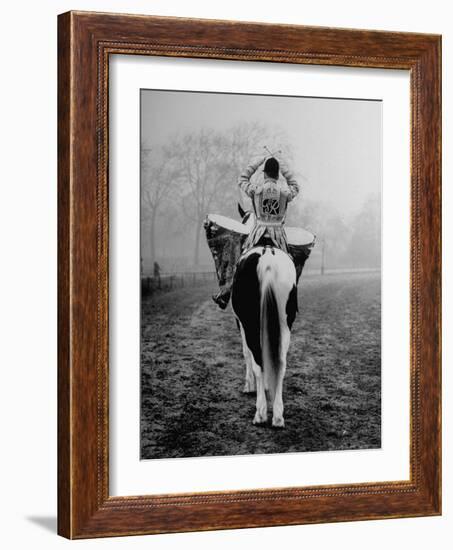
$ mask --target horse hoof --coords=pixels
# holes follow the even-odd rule
[[[273,418],[272,422],[272,426],[275,428],[284,428],[285,425],[283,417],[279,417],[281,418]]]
[[[256,389],[255,385],[249,382],[245,382],[244,386],[243,393],[256,393]]]
[[[262,425],[266,423],[267,423],[267,416],[262,415],[257,412],[256,413],[253,422],[254,425]]]

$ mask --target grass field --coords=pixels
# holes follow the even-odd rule
[[[223,312],[210,300],[216,286],[207,285],[180,289],[171,292],[144,298],[142,312],[141,429],[141,458],[160,458],[376,448],[380,447],[381,412],[380,273],[361,273],[302,277],[299,283],[299,312],[293,328],[284,384],[285,426],[284,430],[253,426],[252,421],[255,410],[255,395],[242,393],[245,371],[239,334],[230,308]]]

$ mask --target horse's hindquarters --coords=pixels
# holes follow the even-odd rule
[[[241,331],[244,341],[244,355],[247,365],[251,363],[256,378],[257,398],[257,407],[254,423],[266,422],[267,406],[264,390],[267,386],[273,409],[273,427],[284,427],[282,389],[283,379],[286,368],[286,356],[289,346],[291,325],[297,308],[296,299],[296,271],[293,263],[288,255],[280,250],[268,247],[256,247],[248,252],[239,262],[233,283],[232,300],[233,309],[241,327]]]

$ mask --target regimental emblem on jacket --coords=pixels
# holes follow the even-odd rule
[[[286,213],[288,198],[288,194],[282,193],[280,187],[275,180],[268,179],[263,186],[262,191],[254,194],[254,206],[257,217],[259,221],[270,224],[274,223],[279,224],[283,223]]]

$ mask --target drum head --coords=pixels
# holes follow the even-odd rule
[[[209,214],[207,217],[209,221],[227,230],[233,231],[241,234],[248,235],[249,229],[247,226],[236,220],[228,217],[216,214]]]
[[[309,245],[313,243],[315,239],[315,235],[302,228],[294,227],[285,227],[286,234],[288,243],[290,245],[296,246]]]

